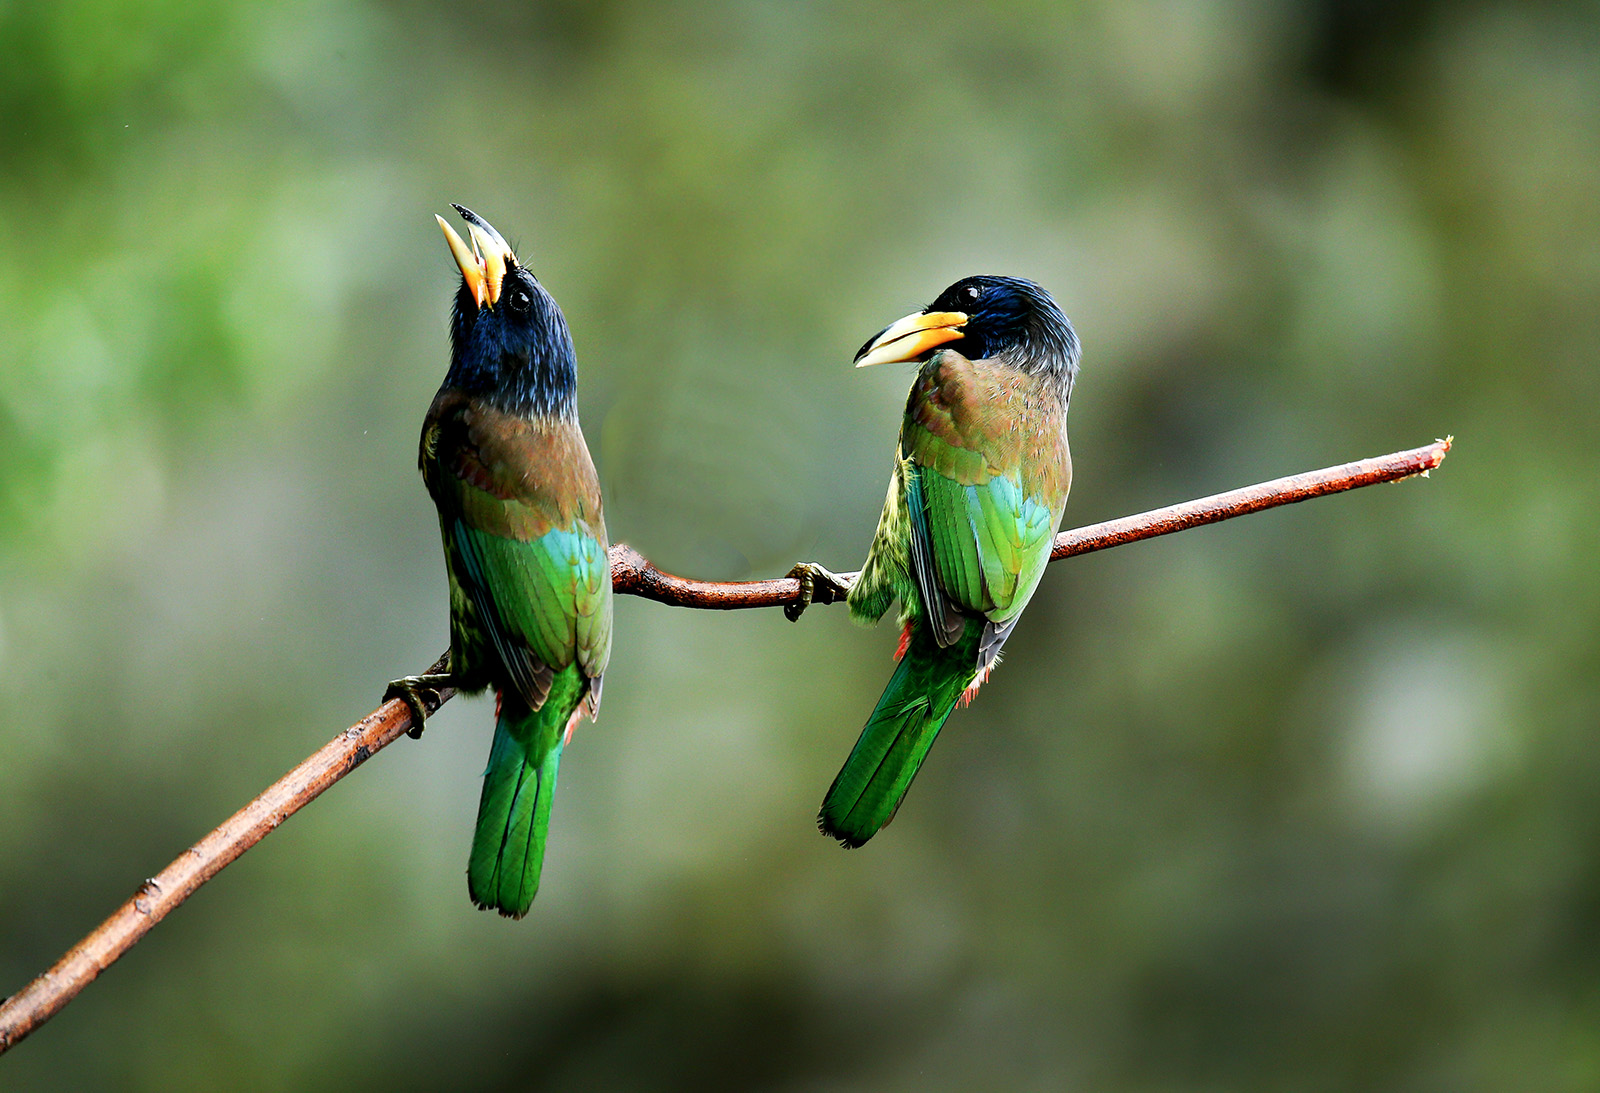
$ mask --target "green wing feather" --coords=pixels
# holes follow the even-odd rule
[[[993,362],[970,362],[953,350],[942,350],[924,367],[911,391],[901,432],[899,457],[872,548],[849,597],[853,618],[874,622],[898,596],[909,619],[940,615],[948,642],[961,635],[955,613],[980,614],[998,625],[1016,619],[1042,577],[1070,486],[1071,466],[1064,434],[1064,409],[1035,394],[1032,377]]]
[[[552,671],[578,661],[587,669],[605,666],[601,648],[609,646],[610,563],[603,545],[584,528],[552,529],[532,541],[511,539],[478,530],[457,519],[451,536],[462,563],[463,572],[488,609],[483,620],[497,646],[523,647]]]
[[[500,413],[451,391],[441,394],[425,428],[422,455],[423,474],[439,509],[452,591],[452,651],[457,671],[470,678],[499,675],[482,670],[484,660],[497,660],[531,709],[537,710],[545,700],[554,673],[575,661],[585,677],[598,681],[608,660],[611,634],[611,576],[597,478],[576,421],[533,422]]]
[[[921,511],[913,504],[913,532],[925,534],[935,582],[954,606],[999,624],[1016,617],[1029,600],[1048,562],[1055,529],[1064,508],[1071,473],[1057,415],[1024,399],[992,397],[999,382],[963,359],[949,353],[924,374],[913,393],[902,432],[902,445],[922,500]],[[1017,387],[1016,379],[1007,375],[1003,389]]]

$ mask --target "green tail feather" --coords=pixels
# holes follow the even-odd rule
[[[545,703],[539,711],[529,711],[519,696],[509,692],[503,695],[482,792],[468,870],[469,894],[478,907],[496,910],[507,917],[522,918],[528,911],[538,889],[566,724],[582,693],[577,670],[570,668],[557,674]]]
[[[850,848],[861,846],[892,819],[941,728],[975,674],[981,624],[970,623],[960,642],[940,649],[924,625],[916,624],[908,647],[855,746],[825,797],[818,819],[818,828]]]

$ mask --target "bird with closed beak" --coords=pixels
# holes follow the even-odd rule
[[[852,619],[871,624],[898,598],[903,630],[896,669],[821,807],[818,827],[847,847],[859,847],[891,820],[941,728],[959,701],[973,697],[991,670],[1047,566],[1072,479],[1065,420],[1081,349],[1073,327],[1049,293],[1030,280],[978,275],[954,283],[926,308],[889,325],[856,354],[857,367],[911,361],[920,365],[907,402],[887,498],[866,562],[846,594]],[[842,592],[842,580],[809,562],[793,570],[802,581],[802,608],[820,581]]]

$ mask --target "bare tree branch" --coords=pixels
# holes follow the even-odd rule
[[[392,699],[322,747],[163,870],[40,977],[0,1004],[0,1055],[50,1018],[197,889],[318,795],[408,731],[411,716],[402,701]],[[1059,533],[1052,551],[1052,560],[1083,554],[1345,490],[1426,474],[1441,464],[1452,444],[1448,437],[1424,447],[1284,478],[1133,516]],[[793,578],[734,583],[694,581],[663,573],[630,547],[621,543],[611,548],[614,590],[674,606],[721,610],[782,606],[800,602],[800,582]],[[819,583],[813,603],[838,602],[833,591]],[[455,693],[446,688],[429,707],[430,714]],[[443,671],[443,657],[429,671]]]
[[[130,899],[41,976],[0,1005],[0,1055],[13,1046],[59,1010],[192,893],[276,828],[279,824],[407,731],[411,718],[405,703],[393,699],[331,740],[153,877],[145,881]],[[455,693],[447,688],[429,708],[430,713]],[[446,666],[443,656],[429,671],[442,672]]]
[[[1442,463],[1454,439],[1448,437],[1427,446],[1277,479],[1160,509],[1059,533],[1052,550],[1051,561],[1097,551],[1355,488],[1427,474]],[[790,605],[800,601],[800,583],[793,576],[752,582],[711,582],[682,578],[663,572],[630,547],[620,543],[611,549],[614,590],[678,607],[729,610]],[[819,584],[812,602],[820,604],[839,602],[831,590]],[[857,573],[839,575],[846,586],[853,582]]]

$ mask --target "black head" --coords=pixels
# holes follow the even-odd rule
[[[1036,356],[1072,357],[1074,366],[1080,350],[1071,324],[1049,293],[1036,283],[1024,279],[995,276],[973,276],[950,285],[926,310],[930,312],[946,311],[967,313],[968,321],[964,325],[961,352],[971,360],[986,359],[1007,354],[1028,358]],[[1026,368],[1023,359],[1016,362]]]
[[[1080,346],[1072,325],[1049,293],[1031,280],[998,276],[975,276],[962,279],[944,290],[930,306],[891,325],[867,342],[857,354],[858,365],[907,360],[925,361],[944,343],[971,360],[998,359],[1030,373],[1056,380],[1064,399],[1070,392],[1078,370]]]
[[[445,384],[482,397],[500,409],[523,417],[575,414],[576,360],[570,333],[560,307],[493,228],[469,210],[456,206],[468,223],[475,247],[469,247],[439,218],[463,276],[455,297],[451,323],[452,360]]]

